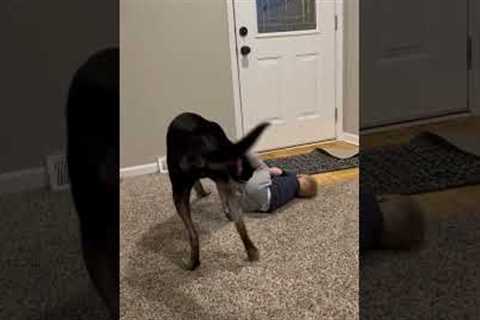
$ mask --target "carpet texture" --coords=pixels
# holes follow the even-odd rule
[[[395,193],[400,194],[415,194],[442,190],[450,188],[476,184],[480,184],[480,157],[463,151],[436,134],[425,132],[414,137],[410,142],[405,144],[384,146],[360,152],[361,169],[360,174],[362,187],[368,188],[377,194]]]
[[[2,292],[0,299],[0,319],[19,320],[35,320],[39,319],[54,320],[74,319],[81,320],[109,320],[108,311],[92,286],[81,255],[78,218],[74,209],[71,197],[68,192],[51,192],[47,190],[36,190],[16,194],[2,195],[0,199],[0,285]]]
[[[314,199],[293,201],[274,215],[246,215],[245,220],[249,234],[260,251],[260,260],[254,263],[247,261],[243,245],[232,223],[227,221],[222,212],[218,195],[209,180],[205,181],[206,188],[213,191],[209,197],[201,199],[192,198],[192,216],[200,238],[200,267],[192,273],[181,268],[182,262],[189,254],[188,238],[183,224],[175,211],[171,198],[170,184],[167,175],[152,175],[122,180],[121,187],[121,318],[126,320],[145,319],[221,319],[225,320],[260,319],[358,319],[358,180],[327,186],[320,186],[319,196]]]
[[[448,214],[439,214],[435,212],[425,211],[426,232],[424,245],[420,249],[410,252],[404,252],[372,251],[365,256],[360,263],[360,309],[361,319],[377,320],[390,319],[394,320],[439,319],[480,319],[480,235],[478,231],[480,226],[480,208],[472,211],[461,212],[453,210]]]

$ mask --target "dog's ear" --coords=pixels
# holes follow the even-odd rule
[[[258,125],[252,130],[243,138],[238,142],[233,145],[230,154],[232,157],[237,158],[242,156],[246,154],[253,146],[260,136],[264,131],[270,124],[270,123],[265,122]]]

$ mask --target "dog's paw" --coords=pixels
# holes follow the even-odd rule
[[[232,216],[230,211],[228,210],[224,210],[225,215],[229,221],[234,221],[233,217]]]
[[[223,204],[222,203],[223,210],[225,215],[229,221],[234,221],[233,216],[232,216],[230,208],[227,205]]]
[[[258,261],[260,257],[260,255],[258,249],[254,248],[251,248],[247,250],[248,260],[251,261]]]
[[[199,261],[194,262],[189,260],[190,261],[183,261],[184,268],[188,271],[193,271],[199,267],[200,263]]]

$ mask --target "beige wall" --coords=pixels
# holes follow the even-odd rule
[[[65,135],[64,111],[69,83],[76,69],[92,52],[112,44],[117,22],[112,1],[86,0],[82,1],[26,0],[21,1],[5,0],[0,2],[0,37],[2,41],[0,52],[0,81],[2,85],[0,99],[0,173],[42,166],[46,154],[64,149]]]
[[[359,134],[359,0],[344,0],[344,131],[354,134]]]
[[[235,136],[235,122],[228,36],[227,13],[225,0],[204,0],[200,1],[164,0],[156,1],[120,0],[121,86],[121,167],[138,165],[155,162],[157,156],[166,155],[166,130],[170,121],[182,111],[194,111],[221,124],[233,140]]]

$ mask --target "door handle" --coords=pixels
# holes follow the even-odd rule
[[[251,48],[248,46],[242,46],[240,50],[241,54],[244,56],[248,55],[251,51]]]

